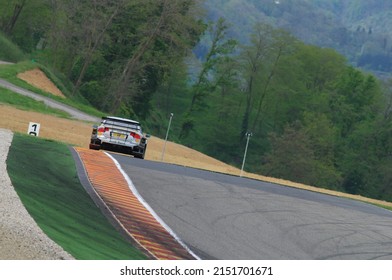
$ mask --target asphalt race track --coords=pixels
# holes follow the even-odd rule
[[[167,164],[136,159],[131,157],[114,154],[113,155],[133,182],[140,194],[170,228],[202,259],[243,260],[249,259],[288,260],[348,259],[353,260],[392,259],[392,212],[360,202],[262,182],[254,180],[225,175]]]

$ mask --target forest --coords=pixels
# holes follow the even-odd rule
[[[285,29],[304,42],[322,47],[333,48],[346,57],[351,64],[381,76],[391,76],[392,66],[392,34],[391,30],[392,20],[392,2],[387,0],[277,0],[261,0],[257,1],[249,0],[207,0],[206,4],[209,18],[216,19],[223,16],[229,22],[233,24],[231,31],[241,42],[247,42],[248,36],[252,31],[254,22],[260,21],[271,24],[276,27]]]
[[[159,137],[165,137],[171,112],[173,117],[169,140],[186,145],[235,166],[241,166],[247,139],[245,135],[251,132],[245,170],[265,175],[384,200],[392,201],[392,81],[379,79],[352,66],[345,57],[332,49],[305,44],[288,32],[261,21],[255,24],[246,44],[238,42],[231,34],[232,26],[222,17],[214,21],[207,20],[204,1],[188,0],[96,0],[92,1],[30,0],[0,0],[0,60],[19,61],[29,59],[51,68],[67,86],[69,98],[81,97],[95,107],[105,113],[140,120],[144,125],[146,131]],[[18,46],[21,54],[12,55],[4,49],[10,45],[9,41]]]

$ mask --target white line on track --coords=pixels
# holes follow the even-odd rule
[[[184,243],[181,240],[174,232],[157,214],[150,206],[142,197],[137,190],[132,181],[115,158],[110,155],[109,153],[105,152],[104,152],[108,157],[112,159],[118,169],[126,180],[131,191],[140,202],[151,214],[169,233],[173,238],[191,254],[195,259],[200,260],[200,257],[199,257]]]

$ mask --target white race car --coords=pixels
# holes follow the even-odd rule
[[[89,148],[97,150],[102,149],[125,153],[135,156],[133,157],[144,159],[147,146],[147,139],[150,135],[144,135],[140,123],[136,121],[128,119],[109,116],[102,118],[101,124],[93,127]]]

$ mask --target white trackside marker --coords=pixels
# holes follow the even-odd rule
[[[39,135],[40,128],[40,124],[39,123],[31,122],[30,121],[27,133],[30,135],[38,137]]]

